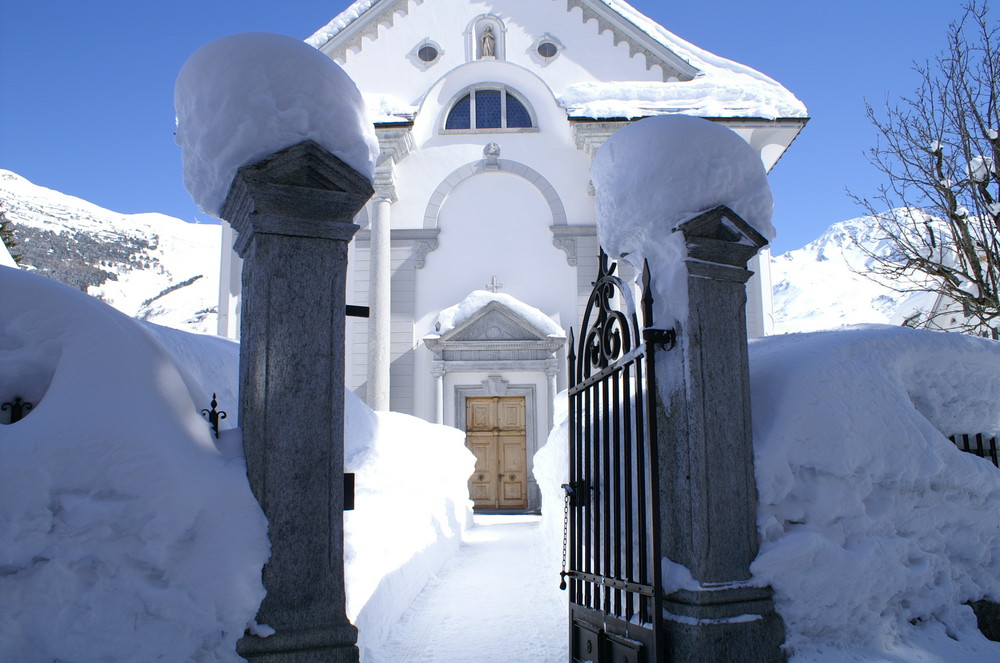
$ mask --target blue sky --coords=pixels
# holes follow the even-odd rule
[[[0,0],[0,168],[12,170],[37,184],[78,196],[118,212],[161,212],[190,221],[208,222],[183,189],[179,149],[174,143],[173,83],[182,65],[197,48],[218,37],[239,32],[268,31],[306,38],[349,5],[348,0],[176,0],[167,4],[116,0],[30,2],[26,0]],[[876,103],[910,93],[916,85],[912,62],[930,58],[944,47],[945,27],[960,14],[961,0],[772,0],[766,3],[726,0],[700,4],[679,0],[632,0],[632,5],[679,36],[718,55],[746,64],[781,82],[807,105],[812,120],[771,174],[778,236],[773,245],[775,253],[798,248],[817,237],[829,224],[860,215],[844,188],[869,196],[881,180],[863,156],[876,137],[864,114],[864,99]]]

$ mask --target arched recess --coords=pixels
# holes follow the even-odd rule
[[[504,61],[506,54],[506,27],[500,17],[493,14],[481,14],[473,19],[468,25],[466,31],[466,46],[467,62],[483,59]],[[484,53],[483,37],[488,31],[492,37],[492,54]]]
[[[442,206],[453,189],[466,179],[487,172],[504,172],[518,176],[532,184],[543,196],[551,212],[553,226],[567,226],[567,216],[559,194],[547,179],[538,172],[522,163],[505,159],[488,160],[484,158],[461,166],[446,177],[432,194],[425,210],[423,226],[426,230],[439,228],[438,219]]]

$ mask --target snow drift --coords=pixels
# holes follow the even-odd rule
[[[239,661],[234,645],[254,618],[265,591],[259,578],[268,554],[265,519],[249,489],[236,412],[238,344],[225,339],[182,332],[135,321],[79,291],[27,272],[0,267],[0,402],[19,395],[36,406],[20,423],[0,426],[0,626],[1,659],[29,663],[65,661]],[[376,646],[416,594],[458,546],[472,514],[465,481],[475,462],[460,432],[397,414],[375,414],[348,392],[345,431],[346,470],[357,472],[357,510],[345,514],[348,613],[361,627],[361,650]],[[199,414],[214,392],[228,414],[218,441]]]
[[[752,395],[762,551],[753,568],[756,578],[774,586],[777,607],[787,623],[789,650],[803,654],[832,646],[892,652],[931,634],[957,651],[960,645],[969,651],[1000,657],[1000,644],[987,643],[977,631],[975,617],[964,603],[982,598],[1000,601],[1000,472],[987,461],[959,451],[945,437],[954,433],[1000,433],[1000,344],[966,336],[888,327],[867,327],[845,331],[774,337],[751,343]]]
[[[6,660],[207,661],[237,660],[234,645],[254,616],[264,593],[259,574],[268,554],[265,520],[249,489],[243,462],[220,453],[174,361],[140,324],[81,292],[37,276],[0,266],[0,289],[4,294],[0,320],[0,395],[21,396],[36,406],[21,422],[0,427],[0,590],[6,608],[0,611],[0,640]]]

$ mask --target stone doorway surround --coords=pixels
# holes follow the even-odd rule
[[[491,376],[478,385],[459,385],[455,387],[455,427],[463,431],[468,430],[467,413],[467,399],[472,398],[497,397],[505,398],[512,397],[523,397],[525,404],[525,418],[528,423],[525,427],[525,442],[527,485],[527,505],[525,511],[530,512],[539,511],[541,507],[540,491],[533,474],[533,457],[539,447],[539,436],[537,432],[537,402],[535,386],[530,384],[518,385],[511,385],[499,376]]]
[[[432,369],[435,381],[436,423],[445,423],[444,400],[445,375],[452,375],[454,402],[454,427],[466,430],[466,398],[524,396],[526,411],[526,447],[529,482],[528,489],[528,511],[539,510],[541,505],[539,489],[532,474],[532,457],[546,437],[552,425],[552,406],[556,391],[556,380],[563,362],[560,352],[566,341],[565,337],[546,334],[524,317],[495,299],[489,302],[462,322],[443,334],[425,336],[424,345],[435,354]],[[545,384],[545,430],[541,432],[538,422],[539,404],[538,385]],[[503,374],[528,374],[541,374],[538,383],[511,383]]]

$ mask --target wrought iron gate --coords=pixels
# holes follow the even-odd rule
[[[569,566],[566,572],[570,594],[570,661],[577,663],[657,663],[661,654],[661,553],[656,458],[654,358],[659,345],[673,346],[674,330],[653,330],[648,268],[643,275],[642,303],[645,328],[640,328],[631,290],[615,273],[616,267],[602,251],[598,277],[583,317],[578,349],[571,330],[569,368],[570,483],[565,486],[568,502]]]

